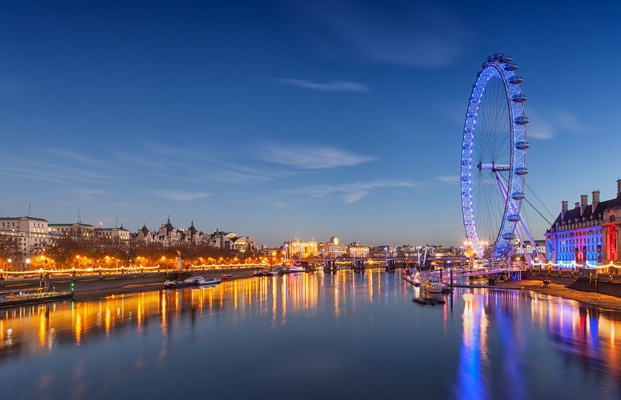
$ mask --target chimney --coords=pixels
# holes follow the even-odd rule
[[[617,197],[620,193],[621,195],[621,179],[618,179],[617,182]]]
[[[592,213],[595,213],[595,211],[600,201],[600,191],[598,190],[592,192]]]
[[[580,202],[575,202],[575,207],[576,209],[580,207]]]
[[[588,195],[581,195],[580,198],[581,199],[580,204],[580,210],[581,208],[580,215],[582,216],[588,204]]]
[[[562,201],[561,220],[563,220],[565,215],[568,210],[568,201]]]

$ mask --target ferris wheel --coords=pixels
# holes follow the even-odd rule
[[[488,57],[477,77],[470,96],[464,125],[461,156],[461,201],[464,226],[469,243],[478,258],[483,258],[484,254],[490,254],[495,260],[510,255],[516,238],[523,243],[520,231],[517,227],[518,222],[525,228],[520,216],[521,204],[524,197],[524,180],[527,173],[526,157],[529,146],[526,133],[526,126],[529,121],[525,114],[524,103],[526,99],[521,90],[522,78],[515,74],[517,66],[508,55],[497,53]],[[489,251],[485,250],[489,244]]]

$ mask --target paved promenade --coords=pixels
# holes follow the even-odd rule
[[[560,297],[588,304],[606,309],[621,311],[621,298],[598,293],[581,291],[567,288],[566,285],[570,283],[550,283],[548,287],[544,287],[543,283],[543,279],[527,279],[519,281],[519,285],[525,287],[523,289],[547,295]],[[500,287],[504,285],[513,286],[517,284],[513,281],[495,284]]]
[[[111,277],[103,274],[102,278],[95,276],[89,279],[82,277],[74,282],[69,278],[51,281],[50,285],[54,290],[62,292],[71,290],[71,283],[74,283],[74,300],[84,300],[97,298],[114,294],[115,295],[138,292],[164,289],[163,284],[166,279],[174,279],[174,275],[170,272],[167,276],[164,272],[155,274],[145,274],[142,276],[139,274],[129,275],[125,277]],[[207,271],[202,271],[198,270],[192,271],[192,276],[202,276],[206,278],[214,278],[219,277],[223,274],[232,274],[231,280],[252,277],[254,269],[240,269],[228,270],[224,269],[215,271],[211,270]],[[12,291],[32,290],[39,287],[38,283],[31,282],[26,284],[18,280],[6,280],[3,288],[1,288],[1,292]]]

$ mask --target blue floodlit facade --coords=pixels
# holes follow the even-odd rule
[[[592,267],[613,263],[617,265],[621,263],[620,252],[619,234],[621,221],[621,180],[617,180],[617,198],[601,202],[599,196],[600,192],[595,190],[592,194],[592,202],[588,205],[588,195],[582,195],[580,201],[575,203],[574,209],[568,209],[568,201],[563,201],[561,212],[551,227],[545,234],[548,260],[555,267],[565,268]]]

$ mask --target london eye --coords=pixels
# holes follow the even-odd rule
[[[508,55],[497,53],[489,57],[482,65],[482,69],[478,74],[469,99],[463,132],[460,178],[461,186],[461,201],[463,221],[467,239],[473,251],[478,258],[491,257],[498,259],[510,256],[517,238],[523,243],[517,224],[521,222],[520,212],[524,193],[525,176],[528,172],[526,162],[528,146],[526,128],[528,121],[523,103],[527,100],[521,90],[522,78],[516,75],[517,66]]]

